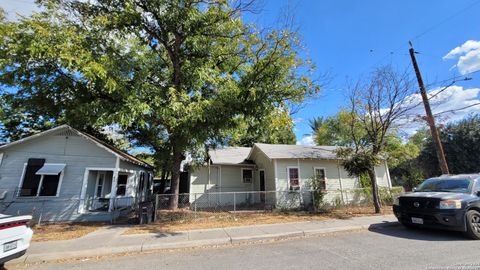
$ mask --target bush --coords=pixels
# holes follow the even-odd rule
[[[319,210],[324,208],[324,202],[325,188],[324,190],[325,184],[325,180],[322,179],[318,177],[313,177],[310,182],[311,183],[312,197],[312,202],[314,211],[319,211]]]
[[[404,191],[403,187],[398,186],[396,187],[389,188],[385,187],[379,187],[379,191],[380,203],[383,205],[392,205],[395,197]],[[369,188],[365,188],[355,189],[353,192],[355,197],[354,197],[356,202],[353,204],[372,204],[373,202],[372,191],[370,187]]]

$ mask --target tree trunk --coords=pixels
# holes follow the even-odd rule
[[[375,210],[375,213],[380,213],[381,211],[381,207],[379,195],[377,182],[376,179],[376,175],[374,169],[370,169],[368,172],[371,182],[372,194],[373,198],[373,202]]]
[[[179,191],[180,175],[180,168],[183,154],[181,150],[182,149],[177,146],[173,146],[173,159],[171,173],[171,187],[170,191],[171,195],[169,208],[170,210],[174,210],[178,208]]]
[[[160,194],[164,194],[165,192],[167,176],[167,170],[164,166],[162,169],[160,184],[159,192]]]

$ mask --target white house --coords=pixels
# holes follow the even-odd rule
[[[152,167],[148,164],[103,142],[88,134],[79,131],[67,125],[63,125],[5,145],[0,146],[0,212],[9,214],[33,214],[45,221],[78,221],[109,220],[115,210],[128,207],[144,200],[152,187]]]
[[[252,148],[242,147],[231,147],[209,151],[209,164],[194,169],[190,175],[190,203],[206,200],[206,194],[214,192],[242,192],[242,194],[236,194],[236,204],[243,201],[251,203],[266,202],[279,206],[280,201],[291,200],[289,191],[304,191],[311,190],[310,183],[314,176],[324,180],[326,193],[325,200],[330,201],[340,200],[345,203],[350,202],[354,199],[350,191],[361,186],[357,177],[349,176],[340,163],[340,159],[335,155],[335,146],[312,146],[269,144],[256,143]],[[384,187],[391,187],[391,182],[386,161],[375,168],[378,185]],[[225,205],[232,204],[232,196],[216,194],[217,203]],[[266,191],[264,195],[254,191]],[[212,194],[207,198],[211,200]]]

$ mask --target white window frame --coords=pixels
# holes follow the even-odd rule
[[[316,175],[318,169],[319,170],[323,170],[324,172],[324,183],[325,181],[324,186],[326,191],[327,189],[327,171],[325,167],[313,167],[313,175],[316,179],[317,173]]]
[[[241,168],[241,180],[243,184],[253,184],[254,180],[254,172],[253,168]],[[250,182],[245,182],[244,179],[244,171],[245,171],[247,170],[251,171],[251,177],[252,175]]]
[[[104,194],[104,190],[106,179],[106,171],[98,171],[96,181],[95,187],[95,191],[94,198],[102,198]],[[101,191],[101,197],[99,197],[97,196],[97,192],[99,184],[100,175],[103,175],[103,181]]]
[[[291,187],[290,174],[290,169],[297,169],[298,175],[298,184],[297,188],[300,188],[301,186],[300,169],[300,167],[298,166],[287,166],[287,187],[289,190],[292,186]]]
[[[41,175],[41,176],[37,190],[36,195],[34,196],[20,196],[19,192],[16,195],[17,198],[36,198],[40,197],[45,198],[50,198],[59,197],[62,183],[63,181],[64,173],[65,169],[61,171],[59,178],[59,182],[57,188],[56,195],[52,196],[39,196],[42,184],[43,184],[44,175]],[[23,185],[25,173],[26,173],[27,163],[24,163],[23,169],[19,183],[18,190],[22,190],[21,189]],[[65,165],[66,168],[66,163],[44,163],[44,165]]]

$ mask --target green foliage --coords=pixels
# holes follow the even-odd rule
[[[325,186],[325,180],[319,177],[319,176],[315,176],[310,179],[310,188],[312,191],[312,197],[313,207],[315,211],[320,211],[318,210],[324,209],[324,196],[326,192],[324,188]]]
[[[394,168],[401,164],[410,160],[414,160],[420,153],[420,148],[416,144],[409,142],[404,144],[401,139],[396,133],[392,132],[386,135],[386,141],[384,150],[388,156],[388,164],[390,168]]]
[[[46,10],[17,22],[0,21],[0,86],[14,90],[0,93],[3,107],[0,120],[4,128],[3,139],[15,139],[64,122],[83,130],[98,130],[101,126],[117,124],[135,145],[152,149],[156,158],[165,159],[157,164],[172,171],[172,183],[177,187],[182,152],[199,149],[206,141],[223,141],[228,136],[225,131],[234,129],[244,121],[259,120],[257,125],[264,125],[273,130],[280,128],[278,124],[271,127],[262,122],[270,116],[271,112],[285,107],[287,102],[301,102],[305,96],[317,93],[320,87],[310,79],[314,68],[310,61],[300,56],[301,44],[296,33],[285,29],[257,30],[254,25],[243,23],[241,19],[242,4],[235,6],[228,1],[159,0],[143,1],[126,0],[66,1],[46,0],[40,2]],[[272,140],[287,141],[292,139],[291,133]]]
[[[364,138],[365,132],[354,120],[355,116],[348,112],[344,111],[340,111],[334,116],[324,118],[320,117],[310,120],[310,126],[313,132],[314,137],[316,145],[326,145],[349,146],[353,145],[352,132],[352,126],[354,134],[358,138]]]
[[[393,205],[393,202],[394,198],[404,191],[403,187],[397,187],[399,186],[390,188],[384,187],[379,187],[379,198],[382,205]],[[353,192],[355,198],[363,198],[363,203],[368,204],[372,204],[373,202],[372,189],[370,188],[363,188],[359,189],[355,189]]]
[[[251,146],[255,143],[286,144],[295,144],[296,138],[293,129],[294,123],[287,110],[279,108],[275,108],[271,113],[260,119],[249,117],[250,118],[240,117],[236,120],[239,122],[234,129],[225,131],[226,142],[224,143],[230,146]]]
[[[358,176],[359,178],[360,184],[362,188],[371,188],[372,184],[371,186],[371,181],[368,174],[366,173],[364,173]]]
[[[404,186],[407,190],[411,190],[418,185],[426,178],[424,173],[417,159],[410,159],[412,160],[407,160],[390,169],[390,174],[392,179],[392,183]]]
[[[478,160],[478,156],[480,152],[480,114],[472,115],[455,123],[449,124],[445,128],[440,130],[440,135],[450,172],[451,174],[472,173],[480,172],[480,163]],[[439,167],[434,145],[430,137],[429,136],[418,159],[423,170],[428,177],[439,175],[441,174]]]
[[[371,169],[380,164],[381,159],[378,155],[374,155],[367,149],[359,149],[355,151],[351,148],[342,148],[337,151],[338,158],[339,157],[342,159],[341,162],[342,165],[349,174],[351,176],[359,176],[367,174]]]

